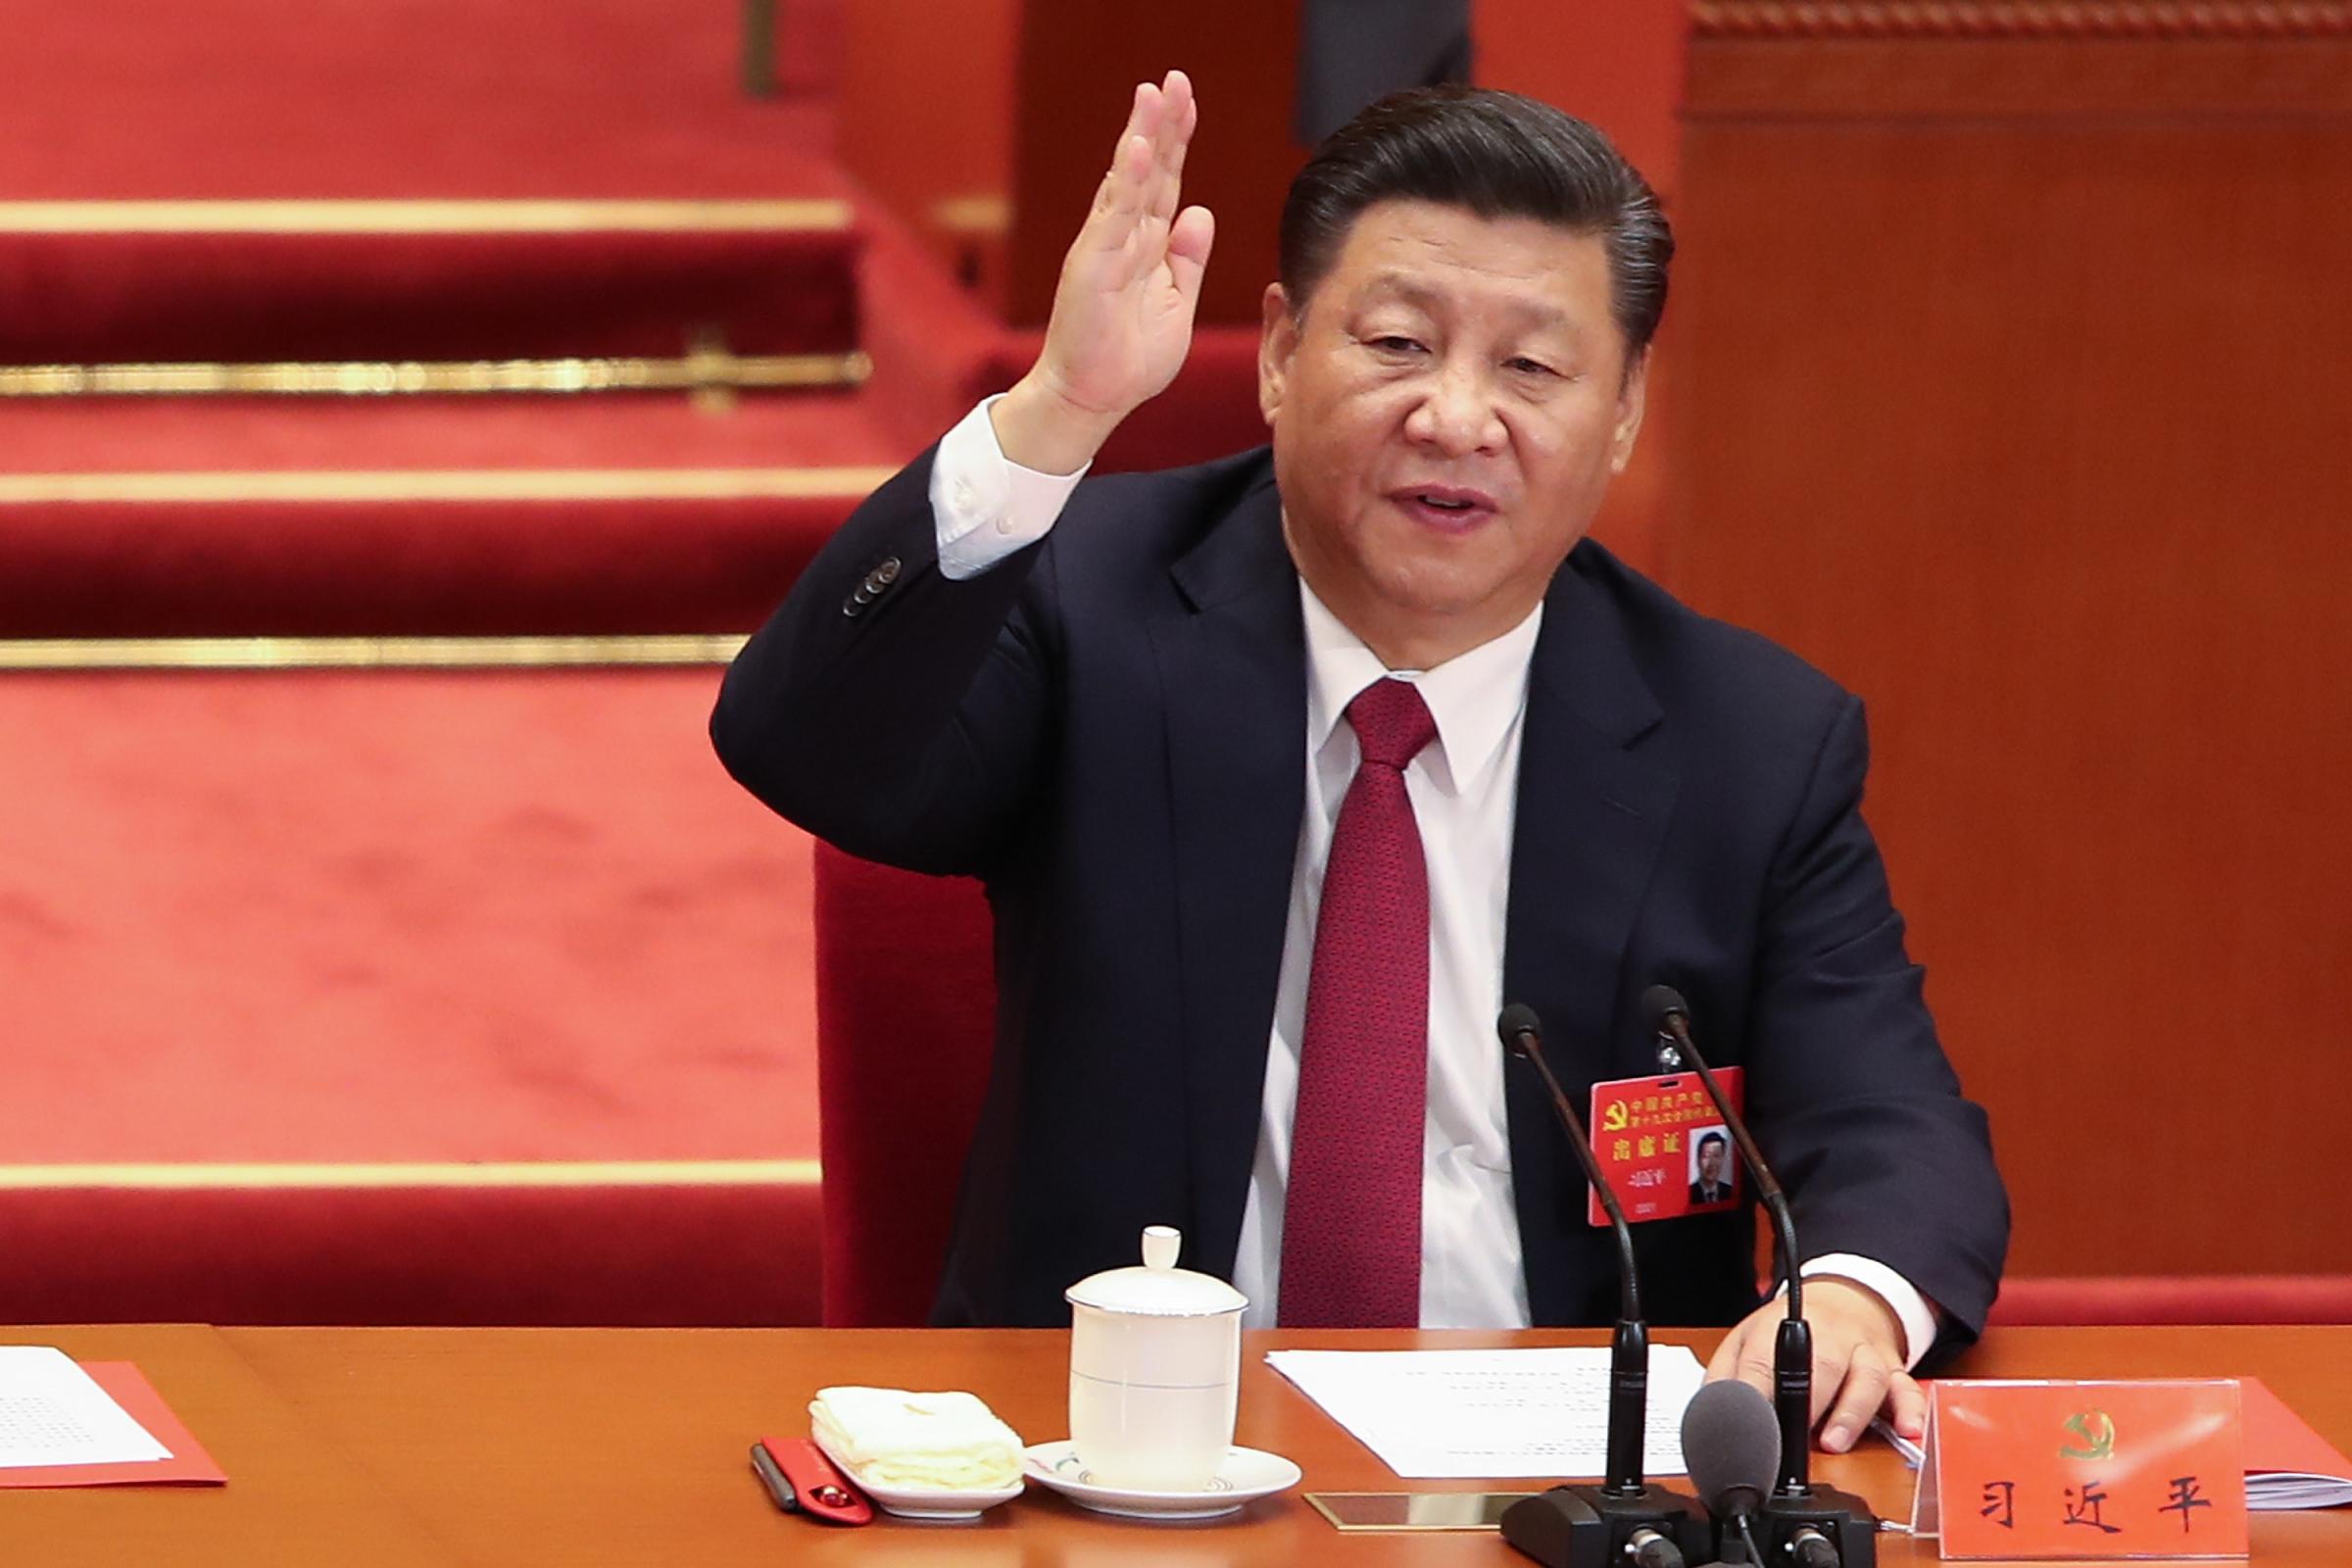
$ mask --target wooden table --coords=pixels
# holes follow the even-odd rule
[[[246,1329],[87,1326],[8,1331],[10,1341],[57,1344],[82,1359],[135,1359],[231,1476],[225,1490],[125,1489],[0,1494],[0,1560],[61,1568],[160,1564],[466,1565],[470,1568],[830,1563],[860,1557],[922,1568],[1180,1568],[1326,1561],[1505,1565],[1523,1561],[1489,1535],[1338,1536],[1295,1493],[1264,1500],[1224,1521],[1156,1526],[1092,1516],[1038,1487],[971,1526],[882,1521],[863,1531],[831,1531],[777,1514],[749,1473],[745,1449],[756,1435],[806,1431],[805,1403],[818,1386],[839,1382],[973,1389],[1033,1442],[1063,1434],[1067,1335],[1056,1332]],[[2352,1448],[2352,1328],[2002,1330],[1958,1369],[1975,1376],[2260,1375],[2339,1446]],[[1298,1459],[1309,1490],[1516,1490],[1529,1483],[1401,1482],[1260,1360],[1263,1349],[1286,1344],[1376,1348],[1601,1343],[1596,1333],[1500,1336],[1380,1333],[1250,1336],[1239,1441]],[[2352,1564],[2352,1512],[2256,1516],[2255,1561],[2282,1568]],[[1864,1494],[1884,1513],[1907,1518],[1912,1479],[1891,1451],[1873,1444],[1860,1454],[1817,1460],[1815,1477]],[[1934,1561],[1933,1550],[1887,1534],[1880,1549],[1887,1564]],[[1661,1341],[1710,1348],[1714,1334],[1661,1331]]]

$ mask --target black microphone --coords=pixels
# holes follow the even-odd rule
[[[1775,1492],[1800,1495],[1808,1487],[1811,1386],[1811,1332],[1802,1314],[1802,1282],[1792,1218],[1785,1198],[1741,1117],[1731,1104],[1690,1036],[1688,1005],[1674,988],[1655,984],[1643,994],[1642,1006],[1660,1040],[1692,1068],[1729,1130],[1739,1153],[1756,1187],[1758,1199],[1774,1224],[1787,1287],[1788,1311],[1776,1344],[1776,1402],[1781,1422],[1780,1477]]]
[[[1781,1462],[1781,1434],[1773,1406],[1755,1389],[1738,1380],[1704,1384],[1686,1408],[1681,1426],[1685,1464],[1694,1488],[1714,1518],[1718,1532],[1716,1560],[1723,1565],[1759,1562],[1751,1523],[1763,1508]]]
[[[1840,1558],[1852,1568],[1874,1568],[1877,1519],[1860,1497],[1830,1488],[1813,1488],[1809,1482],[1812,1378],[1811,1328],[1802,1315],[1802,1279],[1792,1216],[1784,1195],[1739,1111],[1731,1104],[1691,1036],[1688,1004],[1674,988],[1653,984],[1642,996],[1642,1010],[1650,1017],[1664,1056],[1671,1054],[1690,1065],[1726,1125],[1774,1226],[1787,1289],[1787,1312],[1776,1339],[1774,1409],[1778,1420],[1778,1480],[1765,1505],[1770,1552],[1791,1554],[1810,1568],[1834,1568]],[[1825,1544],[1833,1555],[1818,1556]]]
[[[1638,1269],[1630,1229],[1617,1199],[1591,1147],[1586,1129],[1543,1054],[1540,1019],[1531,1007],[1516,1003],[1501,1009],[1496,1030],[1507,1051],[1535,1065],[1557,1116],[1608,1217],[1621,1258],[1621,1313],[1613,1337],[1605,1480],[1600,1488],[1559,1486],[1512,1503],[1500,1520],[1503,1538],[1523,1553],[1556,1568],[1592,1568],[1629,1562],[1636,1568],[1681,1568],[1708,1544],[1704,1516],[1690,1497],[1645,1484],[1642,1457],[1646,1410],[1647,1336],[1640,1305]]]
[[[1606,1489],[1621,1496],[1638,1493],[1643,1486],[1642,1455],[1646,1403],[1647,1341],[1639,1295],[1638,1269],[1631,1232],[1615,1194],[1591,1148],[1588,1132],[1549,1067],[1541,1048],[1541,1024],[1532,1007],[1512,1003],[1498,1016],[1497,1029],[1506,1049],[1535,1065],[1552,1102],[1553,1108],[1607,1215],[1619,1252],[1621,1269],[1620,1317],[1612,1349],[1612,1375],[1606,1455]]]

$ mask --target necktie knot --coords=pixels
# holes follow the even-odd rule
[[[1437,724],[1413,683],[1384,676],[1367,686],[1348,706],[1345,716],[1356,734],[1364,761],[1400,770],[1437,736]]]

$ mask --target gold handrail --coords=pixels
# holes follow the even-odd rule
[[[677,391],[700,393],[794,387],[844,387],[859,385],[870,375],[871,362],[863,352],[742,357],[710,348],[672,358],[585,358],[437,362],[150,363],[0,367],[0,398],[68,398],[97,396],[318,395],[354,396],[544,394]]]
[[[0,234],[161,233],[334,234],[838,231],[852,227],[855,213],[846,199],[760,199],[693,200],[492,199],[353,200],[319,199],[90,201],[0,201]]]
[[[614,667],[666,668],[721,665],[731,661],[747,640],[744,635],[692,633],[540,636],[351,636],[0,639],[0,672],[257,671],[320,669],[435,670],[543,669]]]
[[[285,1187],[390,1188],[420,1186],[500,1187],[808,1185],[820,1179],[818,1162],[812,1159],[598,1161],[281,1162],[187,1163],[140,1162],[0,1165],[0,1192],[93,1188],[155,1190],[249,1189]]]

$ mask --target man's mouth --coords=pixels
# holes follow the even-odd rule
[[[1483,521],[1497,510],[1494,499],[1483,492],[1459,486],[1431,485],[1401,487],[1390,492],[1390,499],[1420,521],[1446,531],[1465,531]]]

